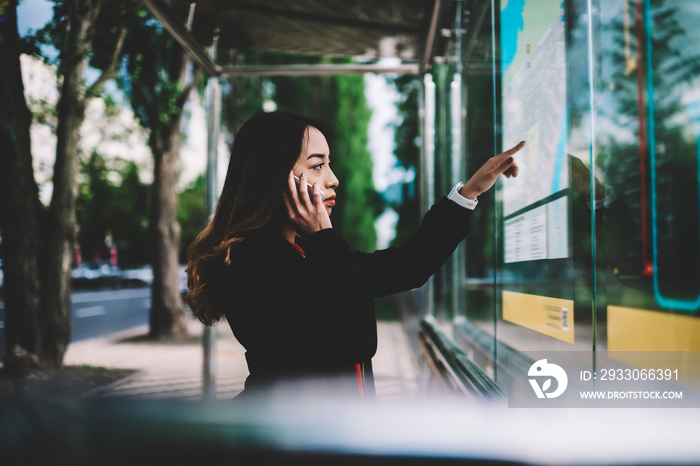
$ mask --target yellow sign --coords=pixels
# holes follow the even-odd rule
[[[574,343],[574,304],[573,300],[562,299],[507,291],[502,291],[503,319],[557,339],[572,344]]]
[[[608,351],[700,351],[700,318],[684,315],[618,306],[608,306],[607,317]]]

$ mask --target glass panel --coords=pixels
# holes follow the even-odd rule
[[[438,138],[436,143],[435,186],[435,198],[438,199],[448,194],[457,182],[464,179],[463,168],[464,153],[463,146],[463,105],[461,65],[463,35],[464,37],[462,2],[455,2],[450,5],[450,14],[454,19],[451,29],[442,31],[445,39],[443,56],[436,58],[433,71],[437,85],[437,128]],[[444,323],[451,324],[462,308],[462,284],[464,280],[461,246],[435,275],[435,316]]]
[[[421,198],[424,203],[424,210],[428,210],[434,202],[434,182],[436,127],[435,123],[436,115],[436,94],[435,85],[431,74],[425,74],[423,81],[423,113],[424,117],[423,126],[423,130],[421,136],[423,140],[422,163],[422,170],[423,174],[421,186],[422,191]],[[424,292],[424,298],[427,305],[425,311],[428,315],[435,315],[434,280],[432,277],[426,284]]]
[[[479,197],[479,205],[471,217],[472,229],[463,247],[461,260],[464,264],[461,273],[465,275],[464,286],[461,290],[460,298],[464,302],[459,305],[455,326],[455,338],[471,357],[487,374],[494,376],[495,336],[495,266],[496,262],[495,198],[495,191],[491,190]],[[469,17],[469,22],[462,24],[466,31],[460,56],[462,91],[464,114],[462,141],[466,155],[463,159],[462,178],[466,179],[494,154],[494,94],[491,2],[467,2],[461,18]]]
[[[435,162],[436,195],[445,194],[438,185],[463,170],[459,177],[469,175],[488,158],[524,139],[527,147],[515,156],[521,169],[518,178],[499,182],[496,189],[484,194],[472,218],[472,230],[451,272],[457,279],[448,281],[448,266],[441,271],[435,302],[441,302],[443,323],[449,321],[448,295],[453,292],[454,338],[476,363],[503,385],[507,378],[498,372],[526,351],[617,350],[700,351],[700,27],[700,9],[695,3],[681,0],[494,0],[490,3],[462,1],[463,13],[469,17],[454,70],[461,74],[461,99],[464,110],[461,134],[447,132],[458,115],[443,96],[436,112],[440,139]],[[441,63],[434,71],[440,92],[456,84],[451,63]],[[463,146],[465,167],[457,168],[455,144]],[[465,274],[465,287],[457,278]],[[450,151],[454,159],[445,164]]]
[[[452,142],[450,96],[451,81],[454,65],[445,57],[438,57],[438,61],[433,68],[433,73],[436,84],[437,95],[436,110],[436,130],[437,136],[436,140],[434,194],[436,200],[449,193],[451,180],[451,154]],[[452,322],[453,312],[452,290],[453,284],[451,262],[438,270],[433,279],[435,296],[435,315],[438,320],[447,323]]]
[[[588,99],[587,16],[574,3],[555,0],[511,0],[497,4],[495,36],[499,41],[496,81],[497,120],[501,125],[498,153],[525,139],[527,145],[515,156],[520,168],[518,177],[499,183],[496,223],[500,240],[497,273],[497,357],[500,367],[506,368],[513,352],[590,350],[593,344],[592,301],[593,296],[591,235],[592,217],[589,199],[590,159],[590,104]],[[505,384],[505,377],[497,373],[497,381]]]
[[[697,25],[700,20],[698,3],[678,0],[621,0],[614,2],[601,2],[600,26],[600,88],[596,90],[599,119],[596,137],[600,147],[597,162],[600,179],[596,189],[601,198],[598,229],[599,325],[599,348],[611,350],[700,350],[700,185],[700,32]]]

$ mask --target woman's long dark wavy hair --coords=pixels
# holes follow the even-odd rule
[[[330,145],[330,127],[325,121],[283,111],[257,113],[244,124],[235,138],[232,148],[226,180],[212,219],[188,249],[187,281],[189,290],[186,299],[195,317],[208,326],[219,320],[223,312],[217,305],[210,287],[217,262],[223,260],[230,264],[231,248],[253,234],[263,231],[279,231],[281,237],[283,225],[288,216],[283,199],[289,174],[296,163],[307,140],[309,127],[314,127],[323,133]]]

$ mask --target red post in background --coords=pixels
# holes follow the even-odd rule
[[[115,266],[117,266],[118,258],[118,254],[116,246],[112,245],[111,247],[110,245],[110,265]]]

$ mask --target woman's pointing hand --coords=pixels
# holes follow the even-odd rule
[[[468,199],[476,199],[478,196],[492,187],[499,175],[503,174],[507,177],[515,177],[518,173],[518,167],[512,156],[517,152],[525,145],[525,141],[521,141],[518,145],[496,156],[491,158],[481,166],[473,176],[464,184],[460,190],[460,194]]]

